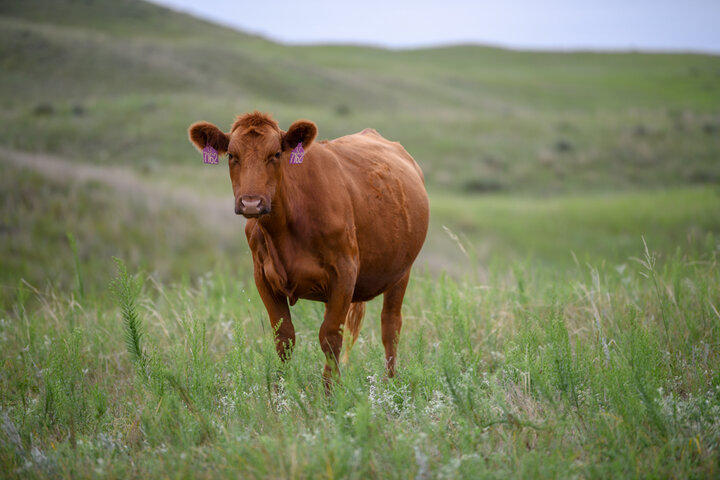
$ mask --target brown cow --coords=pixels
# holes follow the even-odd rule
[[[207,122],[196,123],[189,128],[189,138],[200,150],[210,145],[221,154],[227,153],[235,203],[235,212],[248,218],[245,231],[253,257],[255,282],[273,327],[277,351],[282,360],[288,359],[295,341],[295,333],[288,304],[293,305],[299,298],[324,302],[327,306],[318,337],[326,359],[323,377],[328,388],[342,346],[343,324],[353,334],[345,356],[357,338],[364,312],[364,302],[384,293],[381,318],[388,376],[394,377],[397,345],[402,322],[401,308],[412,265],[423,244],[428,229],[429,209],[422,170],[401,145],[387,140],[372,129],[328,141],[314,142],[318,129],[312,121],[298,120],[284,133],[270,115],[254,112],[237,117],[228,134]],[[305,152],[302,164],[290,159],[292,152],[300,143]]]

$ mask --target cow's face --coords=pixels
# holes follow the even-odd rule
[[[306,150],[313,141],[317,133],[317,129],[314,123],[303,120],[295,121],[286,133],[279,129],[276,122],[266,115],[255,112],[238,117],[230,132],[226,134],[213,125],[206,122],[197,123],[190,127],[189,134],[191,140],[200,150],[209,144],[221,154],[227,153],[228,157],[229,170],[235,201],[235,213],[251,219],[271,213],[279,182],[284,168],[294,168],[288,164],[290,151],[301,143]]]
[[[280,162],[282,154],[280,133],[265,128],[262,133],[254,132],[243,134],[237,131],[231,134],[228,149],[228,158],[229,170],[235,201],[235,213],[244,215],[247,219],[271,213],[273,201],[279,176]]]

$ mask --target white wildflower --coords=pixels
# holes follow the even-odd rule
[[[281,377],[272,393],[272,402],[277,413],[286,412],[290,410],[290,404],[285,387],[285,379]]]
[[[434,390],[431,398],[424,410],[424,413],[429,416],[435,418],[439,416],[450,404],[448,397],[440,390]]]
[[[316,440],[316,436],[314,433],[302,432],[299,436],[301,437],[304,442],[310,445],[314,444]]]
[[[220,397],[219,401],[224,415],[227,415],[235,411],[236,404],[234,399],[229,396],[225,395],[225,396]]]

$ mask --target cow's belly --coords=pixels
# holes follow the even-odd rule
[[[387,191],[379,198],[368,198],[365,203],[371,215],[356,215],[357,240],[360,262],[354,297],[359,301],[366,301],[384,292],[395,284],[408,272],[420,251],[426,237],[429,220],[429,211],[427,197],[422,187],[415,188],[411,185],[406,185],[400,193],[397,189]]]
[[[407,271],[407,269],[401,272],[380,272],[374,275],[365,275],[359,276],[355,288],[353,295],[353,302],[363,302],[368,301],[382,294],[399,281]]]
[[[362,275],[357,278],[352,300],[354,302],[363,302],[368,301],[382,294],[401,279],[407,271],[407,269],[400,271],[390,272],[386,271],[377,273],[373,275]],[[312,280],[307,277],[301,277],[301,281],[297,282],[291,276],[288,283],[290,295],[289,300],[292,306],[299,299],[327,302],[328,294],[332,286],[327,283],[324,279],[316,277]]]
[[[324,271],[320,272],[315,268],[310,271],[304,270],[296,270],[289,272],[287,286],[291,305],[299,299],[327,302],[329,293],[333,286],[329,278],[331,273]],[[402,269],[387,270],[372,272],[363,272],[357,276],[352,302],[361,302],[368,301],[383,293],[401,279],[409,267]]]
[[[378,262],[360,262],[353,295],[352,302],[361,302],[368,301],[382,294],[399,281],[411,267],[419,247],[409,250],[407,244],[385,252],[375,252],[381,254],[374,258]],[[331,278],[333,273],[326,270],[310,256],[296,259],[287,270],[287,291],[291,306],[299,299],[327,302],[329,294],[333,287]]]
[[[390,275],[385,274],[369,277],[358,278],[353,294],[352,302],[366,302],[382,294],[400,280],[407,271],[398,274]],[[314,301],[327,302],[328,293],[328,289],[324,282],[309,282],[306,280],[293,286],[290,291],[289,300],[292,306],[299,299],[309,300]]]

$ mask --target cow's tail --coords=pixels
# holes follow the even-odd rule
[[[346,334],[345,344],[345,348],[340,362],[344,365],[348,363],[350,352],[358,337],[360,329],[362,325],[363,319],[365,312],[365,302],[356,302],[351,304],[351,305],[346,316],[345,325],[345,332],[349,333],[349,335]]]

